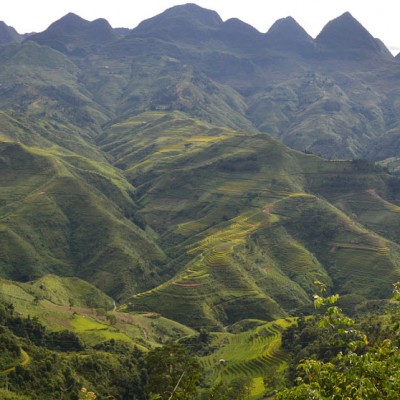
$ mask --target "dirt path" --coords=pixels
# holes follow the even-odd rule
[[[24,349],[20,348],[20,352],[23,358],[21,362],[19,364],[23,366],[27,365],[30,361],[30,357],[29,355]],[[14,366],[2,371],[0,371],[0,375],[5,375],[15,370],[17,368]]]
[[[180,283],[175,281],[171,283],[174,285],[184,287],[197,287],[202,285],[202,283],[198,283],[186,284]]]

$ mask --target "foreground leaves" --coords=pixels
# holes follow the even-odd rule
[[[311,359],[304,360],[298,364],[297,369],[299,376],[296,380],[296,386],[282,391],[275,396],[275,400],[303,400],[341,399],[345,400],[388,399],[398,399],[400,388],[400,352],[395,340],[387,338],[376,342],[371,348],[364,348],[368,343],[366,336],[359,331],[362,340],[350,340],[347,344],[347,348],[339,353],[329,362]],[[351,339],[356,331],[343,329],[343,326],[350,326],[353,322],[344,316],[339,308],[333,305],[339,297],[333,296],[326,298],[315,296],[315,306],[329,305],[325,316],[322,320],[324,327],[329,327],[335,330],[343,339],[347,333]],[[393,302],[398,302],[399,285],[395,283]],[[395,309],[391,308],[392,317]]]

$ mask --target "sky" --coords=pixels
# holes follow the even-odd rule
[[[398,0],[262,0],[189,0],[183,1],[173,0],[36,0],[0,0],[0,20],[13,27],[20,33],[44,31],[49,25],[69,12],[72,12],[90,21],[99,18],[106,18],[113,27],[121,27],[134,28],[143,20],[154,16],[175,5],[193,2],[203,7],[217,11],[223,20],[235,17],[255,27],[261,32],[266,32],[277,19],[292,16],[312,37],[316,37],[326,23],[348,11],[375,37],[380,38],[394,54],[400,53],[400,24],[398,23],[400,7]]]

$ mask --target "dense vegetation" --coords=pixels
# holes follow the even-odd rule
[[[15,315],[12,304],[0,306],[1,348],[2,346],[0,381],[6,389],[3,399],[13,399],[13,393],[19,393],[15,398],[26,398],[20,395],[25,394],[27,399],[41,399],[45,400],[59,396],[64,399],[90,398],[89,392],[93,392],[98,399],[169,399],[171,395],[177,399],[215,398],[235,400],[243,399],[243,393],[248,392],[252,380],[237,379],[211,387],[204,379],[203,369],[197,359],[189,353],[188,348],[181,344],[171,343],[144,353],[136,347],[112,339],[93,346],[84,345],[75,334],[69,331],[49,332],[36,319],[24,318]],[[200,381],[202,388],[198,389]]]
[[[397,282],[394,292],[393,303],[389,303],[388,314],[363,315],[357,323],[343,314],[335,304],[338,299],[337,295],[324,298],[316,295],[315,300],[316,307],[327,306],[326,313],[322,316],[307,321],[303,320],[295,327],[289,328],[286,332],[283,339],[284,346],[291,350],[295,356],[292,365],[296,365],[296,385],[292,388],[281,391],[277,394],[276,399],[328,399],[332,398],[343,399],[397,399],[400,387],[399,374],[400,368],[398,330],[400,287]]]

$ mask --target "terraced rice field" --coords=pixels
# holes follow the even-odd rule
[[[183,235],[186,236],[190,236],[197,232],[199,232],[207,227],[207,224],[203,222],[199,221],[189,221],[178,225],[178,232]]]
[[[399,278],[400,272],[397,270],[397,276],[392,275],[395,273],[392,267],[389,248],[385,246],[378,247],[363,245],[346,244],[346,246],[339,247],[336,251],[337,264],[341,266],[341,272],[345,278],[350,281],[353,289],[356,287],[363,288],[364,291],[382,288],[386,286],[390,291],[391,283]]]
[[[242,196],[244,191],[245,192],[246,192],[256,187],[256,183],[251,181],[245,180],[235,180],[237,181],[232,181],[226,182],[222,185],[220,185],[217,189],[217,191],[231,193],[235,193]]]
[[[195,326],[206,326],[212,328],[220,325],[216,322],[220,313],[226,313],[225,318],[227,323],[246,318],[260,318],[268,312],[269,307],[275,307],[275,303],[265,295],[260,293],[246,271],[240,266],[235,258],[236,247],[247,243],[248,237],[268,220],[261,208],[241,215],[219,226],[197,234],[199,240],[194,244],[188,245],[186,252],[194,257],[185,269],[169,281],[149,291],[137,294],[132,297],[132,302],[135,309],[143,311],[153,309],[162,314],[176,318],[181,322]],[[243,306],[238,306],[244,302],[257,302],[257,313],[246,317],[247,309]],[[277,318],[284,315],[277,310],[273,317]]]
[[[249,331],[237,334],[221,333],[214,334],[213,344],[218,346],[218,350],[212,354],[199,359],[207,374],[209,381],[216,383],[221,381],[228,382],[236,378],[245,376],[250,377],[253,381],[252,398],[259,398],[268,388],[264,386],[263,378],[269,371],[273,370],[277,373],[282,373],[286,366],[287,358],[286,354],[281,349],[281,335],[282,331],[293,323],[293,319],[281,319],[265,324],[259,326]],[[225,359],[225,363],[220,362]]]
[[[233,246],[245,243],[247,236],[256,230],[260,225],[261,223],[252,219],[261,213],[259,211],[248,215],[242,215],[231,220],[231,224],[224,228],[208,233],[206,237],[200,241],[196,247],[188,252],[190,253],[194,253],[198,251],[203,251],[211,248],[215,245],[222,244],[227,244]]]

